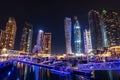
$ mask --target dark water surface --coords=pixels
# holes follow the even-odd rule
[[[92,74],[92,78],[86,76],[78,75],[73,75],[75,74],[71,75],[66,75],[54,73],[50,70],[45,68],[43,68],[36,66],[33,65],[20,63],[18,62],[19,63],[14,63],[12,68],[8,71],[2,74],[0,74],[0,80],[120,80],[120,70],[114,71],[93,71]]]

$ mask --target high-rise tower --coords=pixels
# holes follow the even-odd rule
[[[47,54],[51,54],[51,33],[45,33],[44,36],[44,53]]]
[[[31,24],[27,23],[25,23],[22,33],[22,36],[20,46],[20,50],[26,52],[31,52],[32,40],[33,29]]]
[[[15,38],[16,34],[16,23],[14,18],[12,17],[11,16],[8,20],[7,24],[6,25],[5,32],[3,32],[3,36],[1,38],[0,45],[3,50],[3,48],[10,49],[14,49]]]
[[[82,48],[81,42],[82,44],[81,35],[81,28],[78,21],[76,16],[73,18],[75,19],[74,30],[74,41],[75,51],[73,52],[80,54],[82,53],[82,49],[81,46]]]
[[[84,49],[86,50],[84,50],[86,54],[91,52],[92,50],[91,38],[90,31],[86,29],[84,31]]]
[[[35,52],[42,53],[43,53],[44,47],[44,32],[41,30],[40,29],[37,36],[36,45],[34,47],[32,52],[35,53]]]
[[[5,31],[3,30],[1,30],[1,34],[0,41],[0,48],[1,50],[5,47],[3,47],[5,42]]]
[[[71,43],[71,18],[66,17],[64,21],[65,33],[66,45],[66,54],[72,54]]]
[[[108,46],[106,47],[116,46],[120,46],[120,29],[119,18],[118,13],[117,13],[113,11],[108,11],[104,10],[103,9],[101,18],[103,22],[102,21],[102,26],[104,26],[105,30],[104,43],[104,45]]]
[[[99,12],[95,11],[96,10],[92,10],[90,11],[89,11],[88,15],[89,27],[91,35],[92,47],[92,49],[101,49],[103,46],[103,42],[102,39],[103,41],[102,36],[102,31],[100,23],[100,16]]]

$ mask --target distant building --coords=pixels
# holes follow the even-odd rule
[[[3,50],[3,46],[5,35],[5,31],[4,30],[0,30],[0,52],[2,48]]]
[[[65,34],[66,44],[66,54],[72,54],[71,43],[71,18],[66,17],[64,21]]]
[[[3,48],[10,49],[14,49],[14,45],[15,41],[16,31],[17,27],[16,26],[16,22],[14,18],[12,17],[11,16],[8,20],[7,24],[6,25],[5,31],[2,32],[2,36],[0,42],[0,48],[3,49]]]
[[[51,33],[45,33],[44,36],[44,53],[47,54],[51,54]]]
[[[85,51],[84,49],[85,53],[90,53],[92,51],[92,47],[91,38],[90,31],[86,29],[84,31],[84,47]]]
[[[103,41],[102,32],[102,28],[100,22],[101,24],[100,20],[101,22],[100,17],[100,16],[99,12],[95,11],[96,10],[91,10],[90,12],[89,10],[88,17],[89,26],[91,37],[92,45],[92,49],[101,49],[103,46],[103,42],[102,39]]]
[[[46,54],[51,54],[51,33],[44,32],[41,30],[40,29],[37,37],[37,39],[36,44],[33,49],[33,53],[37,53],[35,52],[39,53]]]
[[[26,52],[31,52],[32,41],[33,29],[32,25],[28,23],[25,23],[24,27],[22,31],[22,36],[20,44],[20,50]]]
[[[34,53],[38,52],[36,53],[43,53],[44,47],[44,31],[40,30],[39,31],[37,36],[36,45],[34,47],[32,52]]]
[[[74,52],[78,54],[79,54],[83,53],[82,49],[82,45],[81,32],[81,28],[78,21],[76,16],[73,18],[75,18],[74,31],[74,45],[75,47]]]
[[[102,24],[101,24],[105,29],[105,33],[103,34],[106,34],[102,37],[104,37],[104,46],[107,47],[105,46],[109,47],[116,46],[120,46],[120,26],[118,13],[117,13],[113,11],[108,11],[104,10],[103,9],[101,18],[102,20]]]

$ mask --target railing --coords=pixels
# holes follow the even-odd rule
[[[120,62],[105,62],[101,63],[93,63],[83,64],[79,64],[78,67],[79,70],[120,70]]]

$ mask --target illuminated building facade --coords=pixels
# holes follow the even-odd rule
[[[14,18],[12,17],[11,16],[8,20],[7,24],[6,25],[5,31],[3,31],[2,36],[0,42],[0,48],[3,49],[3,48],[10,49],[14,49],[14,45],[16,33],[16,22]]]
[[[31,24],[27,23],[25,23],[22,33],[22,36],[20,46],[20,50],[26,52],[31,52],[32,40],[33,29]]]
[[[3,49],[3,47],[5,40],[4,41],[5,37],[5,31],[1,30],[0,31],[0,49]]]
[[[36,52],[44,54],[51,54],[51,33],[46,33],[45,31],[45,33],[41,30],[40,29],[37,37],[37,39],[36,44],[33,49],[33,53],[37,53]]]
[[[80,54],[82,53],[82,50],[81,45],[82,47],[81,42],[82,44],[81,35],[81,28],[78,21],[76,16],[73,18],[75,18],[74,31],[74,41],[75,51],[73,52]]]
[[[90,31],[86,29],[84,31],[84,47],[85,51],[84,49],[85,53],[90,53],[92,51],[92,47],[91,38]]]
[[[118,13],[117,13],[113,11],[108,11],[104,10],[103,9],[101,18],[103,22],[102,23],[103,27],[104,25],[105,30],[105,34],[106,34],[104,38],[104,43],[107,43],[103,45],[107,45],[107,47],[118,46],[120,46],[120,26]]]
[[[44,36],[44,53],[47,54],[51,54],[51,33],[45,33]]]
[[[102,36],[102,32],[101,21],[100,23],[101,19],[100,21],[100,16],[99,12],[95,11],[96,10],[93,10],[89,11],[88,15],[89,27],[91,35],[92,47],[92,49],[101,49],[103,46],[103,41],[101,40],[103,40]]]
[[[42,53],[43,53],[44,47],[44,32],[41,30],[39,30],[37,37],[36,45],[34,47],[32,52],[35,53],[35,52]]]
[[[64,21],[65,34],[66,44],[66,54],[72,54],[71,43],[71,18],[66,17]]]

